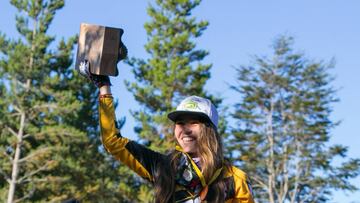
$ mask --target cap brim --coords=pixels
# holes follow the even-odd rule
[[[209,117],[205,114],[201,112],[185,111],[173,111],[168,114],[167,117],[174,122],[175,122],[182,118],[180,117],[189,116],[193,116],[198,119],[199,119],[204,122],[212,123]]]

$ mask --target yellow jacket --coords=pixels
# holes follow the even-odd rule
[[[154,182],[154,174],[158,167],[157,163],[161,160],[167,159],[167,155],[162,154],[151,150],[135,142],[121,136],[120,132],[116,125],[115,119],[116,121],[112,96],[107,96],[109,97],[100,98],[99,110],[100,116],[100,122],[102,141],[105,148],[111,154],[118,160],[125,164],[140,176],[151,182]],[[226,193],[226,203],[234,202],[245,203],[253,203],[251,188],[247,180],[247,176],[243,171],[233,166],[226,170],[225,179],[228,186]],[[176,187],[175,196],[176,202],[185,202],[189,200],[199,199],[198,195],[197,195],[183,187]]]

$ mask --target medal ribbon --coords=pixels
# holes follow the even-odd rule
[[[209,185],[215,181],[216,179],[220,174],[223,168],[223,167],[220,168],[216,170],[216,171],[210,180],[209,183],[206,183],[206,181],[201,171],[195,163],[188,153],[184,152],[182,148],[180,146],[176,145],[175,149],[185,154],[189,159],[193,167],[193,168],[198,176],[200,180],[202,187],[203,185],[203,189],[200,193],[201,198],[203,201],[206,196],[208,189],[208,185]]]

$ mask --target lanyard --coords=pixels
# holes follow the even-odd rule
[[[208,186],[216,180],[216,179],[220,174],[223,168],[223,167],[220,168],[216,170],[216,171],[208,183],[206,183],[206,181],[201,171],[195,163],[188,153],[184,152],[182,148],[180,146],[176,145],[175,149],[185,154],[189,159],[191,163],[193,168],[198,176],[200,180],[201,184],[203,187],[202,191],[200,193],[201,200],[204,200],[208,191]]]

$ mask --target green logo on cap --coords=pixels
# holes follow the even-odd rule
[[[198,103],[193,101],[189,101],[182,106],[186,109],[199,109],[198,104]]]

